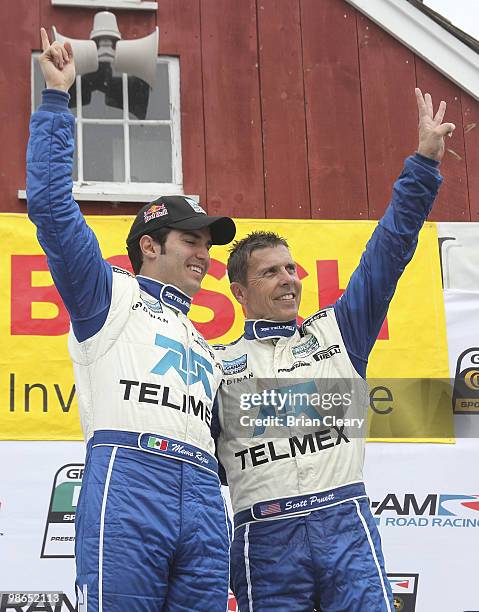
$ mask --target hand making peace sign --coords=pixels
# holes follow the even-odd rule
[[[451,136],[456,126],[452,123],[442,123],[446,109],[446,102],[441,101],[438,109],[435,115],[433,113],[433,105],[431,95],[427,92],[424,97],[420,89],[416,87],[415,91],[417,103],[419,119],[419,143],[417,151],[424,156],[435,160],[440,161],[444,155],[445,147],[444,137],[447,135]]]

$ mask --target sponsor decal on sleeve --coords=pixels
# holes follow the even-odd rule
[[[328,311],[326,310],[321,310],[311,316],[304,321],[301,327],[303,329],[310,325],[319,319],[327,317]]]
[[[133,275],[128,271],[122,268],[115,266],[112,265],[111,267],[113,272],[116,273],[126,275],[132,277]]]

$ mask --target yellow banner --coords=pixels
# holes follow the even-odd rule
[[[81,439],[72,371],[67,351],[68,316],[55,288],[47,267],[46,258],[36,240],[35,229],[25,215],[0,214],[0,224],[3,246],[0,256],[3,283],[0,290],[1,313],[0,334],[2,349],[0,360],[0,439],[56,440]],[[368,379],[448,379],[446,331],[436,230],[434,223],[427,223],[421,233],[417,252],[402,278],[370,360]],[[239,239],[252,230],[264,229],[277,232],[287,238],[303,281],[303,296],[299,315],[303,318],[335,301],[345,287],[376,224],[368,221],[241,220],[237,221]],[[425,402],[423,383],[409,385],[407,399],[396,400],[393,388],[382,398],[380,389],[370,411],[370,433],[375,438],[405,437],[424,438],[428,434],[444,442],[453,436],[452,412],[445,402]],[[241,309],[230,294],[226,271],[227,247],[213,247],[211,268],[191,310],[191,318],[208,341],[229,342],[242,334],[243,316]],[[106,216],[89,216],[87,221],[97,235],[104,257],[116,265],[130,267],[124,246],[132,217]],[[429,430],[424,435],[424,423]]]

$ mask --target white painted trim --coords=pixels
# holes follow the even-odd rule
[[[358,501],[354,499],[354,504],[355,504],[357,513],[360,520],[365,531],[366,535],[371,551],[376,568],[379,576],[382,589],[383,595],[386,605],[387,612],[392,612],[385,583],[385,579],[382,572],[376,550],[366,521],[360,509]]]
[[[168,73],[169,83],[170,105],[171,136],[172,150],[172,183],[181,185],[183,184],[182,163],[181,138],[181,122],[180,99],[180,67],[179,58],[164,56],[168,58]]]
[[[98,586],[99,609],[98,612],[103,612],[103,561],[104,539],[104,528],[106,509],[110,480],[117,451],[117,447],[114,447],[111,454],[107,473],[105,483],[103,494],[100,522],[99,547]]]
[[[76,201],[102,201],[125,202],[149,202],[161,195],[184,195],[182,185],[177,185],[169,183],[92,183],[85,182],[81,184],[74,182],[73,191],[73,196]],[[19,189],[17,193],[17,199],[26,200],[26,189]],[[199,200],[199,195],[194,195],[189,197]]]
[[[425,14],[405,0],[347,0],[347,2],[376,23],[444,75],[479,101],[479,55]]]
[[[96,8],[100,10],[104,8],[132,9],[137,10],[157,10],[158,6],[158,2],[143,0],[51,0],[51,5]]]
[[[131,180],[130,147],[130,137],[129,114],[129,106],[130,102],[128,94],[128,77],[126,73],[122,73],[122,86],[123,108],[123,118],[122,122],[123,126],[124,150],[124,163],[125,181],[129,183]]]

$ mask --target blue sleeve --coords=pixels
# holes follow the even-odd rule
[[[415,252],[419,232],[431,209],[442,180],[438,168],[439,163],[417,154],[406,159],[403,172],[394,184],[391,202],[369,241],[358,266],[352,275],[344,293],[334,306],[336,316],[345,345],[354,367],[361,376],[365,377],[368,358],[387,313],[390,302],[394,294],[399,278]]]
[[[72,195],[72,168],[75,121],[68,108],[69,95],[60,91],[47,89],[43,93],[42,106],[32,115],[30,123],[30,136],[27,152],[27,191],[28,215],[37,228],[37,237],[47,256],[49,268],[56,286],[69,313],[76,338],[82,341],[94,335],[105,322],[111,301],[112,281],[112,270],[110,265],[103,260],[97,240],[92,230],[88,227],[80,210]]]

